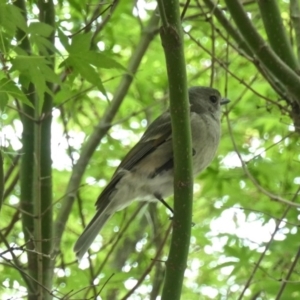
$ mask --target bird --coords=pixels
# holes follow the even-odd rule
[[[119,211],[127,207],[135,200],[152,201],[160,201],[171,210],[173,209],[163,200],[167,197],[173,194],[174,166],[172,138],[171,116],[169,109],[152,122],[148,127],[138,143],[129,151],[115,171],[110,181],[98,198],[96,204],[96,213],[77,240],[73,249],[79,261],[80,261],[91,245],[99,233],[102,228],[115,212]],[[192,137],[192,155],[193,173],[194,177],[207,168],[213,159],[217,150],[219,144],[221,132],[220,120],[221,112],[221,105],[229,103],[229,99],[222,98],[219,91],[211,87],[195,86],[188,89],[190,109],[191,135]]]

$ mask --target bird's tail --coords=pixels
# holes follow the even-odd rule
[[[78,239],[75,245],[74,246],[74,252],[75,252],[78,259],[80,261],[89,248],[92,243],[101,229],[111,216],[111,214],[106,214],[105,211],[98,211]]]

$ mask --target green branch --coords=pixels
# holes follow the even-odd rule
[[[293,51],[292,47],[285,30],[282,20],[277,0],[270,0],[266,1],[259,0],[258,3],[261,15],[268,38],[269,41],[272,48],[279,57],[291,68],[296,71],[299,71],[299,65]]]
[[[300,104],[300,97],[299,99],[300,89],[300,78],[289,66],[285,64],[267,44],[259,34],[248,17],[240,1],[238,0],[225,0],[228,9],[236,24],[244,38],[248,44],[251,48],[253,52],[265,67],[276,77],[281,81],[293,96],[294,99]]]
[[[1,209],[4,197],[3,198],[4,194],[4,176],[3,163],[3,159],[1,149],[0,152],[0,211],[1,213]]]
[[[169,81],[170,101],[170,108],[172,124],[173,147],[174,157],[174,208],[173,229],[169,256],[166,265],[166,273],[162,296],[162,300],[171,299],[173,300],[180,299],[184,275],[187,263],[190,241],[192,217],[193,183],[191,156],[192,153],[188,95],[187,86],[185,56],[184,58],[183,36],[180,18],[179,5],[179,1],[166,1],[160,0],[160,7],[163,6],[167,25],[162,26],[160,33],[165,54],[168,77]]]
[[[26,243],[27,252],[28,268],[29,278],[32,278],[31,285],[27,285],[28,291],[28,299],[33,300],[36,296],[38,275],[36,271],[37,267],[37,254],[33,251],[35,247],[32,237],[34,236],[34,224],[33,193],[33,177],[34,159],[33,155],[34,151],[34,137],[33,133],[34,129],[34,110],[30,107],[24,104],[22,107],[24,114],[21,115],[21,119],[23,127],[22,138],[22,152],[20,168],[20,191],[21,189],[20,200],[21,208],[23,212],[21,216],[22,218],[22,231],[24,234],[24,239]],[[17,40],[20,44],[20,48],[30,55],[31,51],[31,47],[25,32],[18,29],[16,33]],[[26,94],[31,103],[35,103],[35,89],[32,83],[30,83],[28,88],[22,87],[23,92]],[[24,0],[16,0],[13,4],[21,10],[24,18],[27,22],[26,9]]]
[[[235,42],[240,49],[245,52],[251,62],[255,62],[255,56],[252,50],[246,42],[244,38],[241,34],[229,21],[223,12],[216,4],[213,0],[204,0],[204,2],[209,9],[210,9],[212,14],[216,17],[218,21],[230,36]],[[271,73],[260,63],[254,63],[255,66],[262,75],[269,83],[273,89],[277,92],[280,97],[285,98],[287,93],[286,89],[278,79]],[[227,40],[224,38],[225,42]]]
[[[237,44],[239,48],[243,50],[248,56],[253,57],[253,53],[251,49],[245,41],[243,37],[238,30],[236,30],[233,26],[228,20],[223,12],[217,5],[213,0],[203,0],[207,7],[211,10],[211,14],[212,14],[216,17],[218,21],[226,31],[234,40]]]
[[[290,16],[293,26],[295,33],[296,42],[297,50],[298,62],[300,62],[300,12],[299,1],[297,0],[290,0]]]
[[[43,291],[44,295],[43,299],[52,299],[52,297],[49,293],[45,293],[46,290],[51,290],[52,286],[52,280],[54,271],[52,261],[50,257],[51,256],[53,237],[53,230],[52,189],[52,170],[51,147],[51,128],[52,118],[53,100],[52,96],[46,93],[44,95],[42,111],[42,115],[45,116],[40,125],[40,170],[39,177],[41,192],[40,190],[41,204],[40,202],[41,216],[41,226],[42,244],[41,244],[43,256],[41,259],[42,260],[43,272],[39,278],[42,279],[43,287],[47,287]],[[52,33],[47,37],[49,44],[53,45],[54,50],[55,28],[55,7],[52,0],[48,0],[40,3],[39,7],[40,13],[40,21],[45,23],[53,27]],[[47,58],[50,67],[54,70],[55,67],[54,52],[48,48]],[[47,86],[52,92],[54,87],[53,83],[47,82]]]

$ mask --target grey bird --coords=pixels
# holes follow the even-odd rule
[[[153,201],[159,200],[171,209],[163,199],[173,194],[173,154],[171,121],[170,112],[166,111],[151,123],[140,140],[129,152],[122,161],[113,175],[111,180],[101,193],[96,203],[96,213],[76,242],[74,250],[79,260],[83,257],[103,226],[114,213],[123,209],[131,204],[134,200]],[[193,174],[195,176],[205,169],[212,161],[218,148],[221,132],[220,125],[221,105],[230,102],[226,99],[222,99],[220,93],[215,89],[207,87],[196,86],[189,89],[190,114],[193,155]]]

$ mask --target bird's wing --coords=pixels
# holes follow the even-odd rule
[[[131,170],[138,162],[144,158],[153,151],[159,146],[167,140],[171,139],[171,132],[172,132],[170,115],[168,111],[155,120],[147,129],[141,139],[128,153],[122,161],[118,167],[115,173],[122,169]]]
[[[166,112],[152,122],[145,132],[141,139],[128,153],[124,158],[116,170],[111,180],[102,192],[98,198],[96,203],[97,209],[102,211],[106,208],[109,203],[109,197],[119,180],[122,178],[123,174],[120,170],[130,170],[139,162],[161,145],[165,142],[170,140],[172,136],[171,120],[169,112]]]

